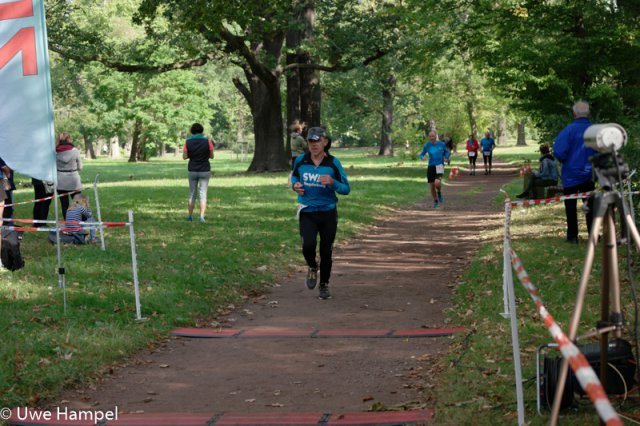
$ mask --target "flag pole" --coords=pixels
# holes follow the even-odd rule
[[[56,226],[55,224],[56,240],[57,258],[58,282],[59,288],[62,288],[63,292],[63,302],[64,316],[67,312],[67,300],[64,270],[64,267],[62,266],[61,253],[60,231],[59,220],[59,215],[57,187],[57,182],[54,186],[54,200],[55,216]]]

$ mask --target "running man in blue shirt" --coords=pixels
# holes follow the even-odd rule
[[[320,276],[319,299],[330,299],[329,282],[332,266],[332,249],[337,230],[338,219],[336,205],[338,201],[336,193],[347,195],[350,191],[348,180],[339,160],[328,153],[326,149],[330,141],[324,129],[320,127],[313,127],[308,130],[307,139],[309,152],[298,156],[295,160],[291,177],[292,189],[298,194],[299,210],[299,224],[303,255],[309,268],[306,280],[306,287],[311,290],[316,287],[317,281],[318,263],[316,259],[316,247],[318,234],[320,238]]]
[[[428,154],[427,180],[430,185],[431,194],[434,200],[433,208],[438,208],[444,201],[441,189],[441,180],[444,173],[444,164],[445,160],[449,160],[450,152],[444,142],[437,139],[437,133],[433,130],[428,133],[429,141],[423,147],[422,151],[419,156],[420,160],[425,160],[426,154]]]
[[[492,162],[492,153],[496,145],[494,139],[490,137],[490,132],[487,131],[484,138],[480,142],[481,147],[482,149],[484,165],[485,171],[485,175],[491,174]]]

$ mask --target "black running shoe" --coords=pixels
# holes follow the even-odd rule
[[[306,285],[308,289],[312,290],[316,287],[317,283],[317,268],[310,268],[309,267],[308,272],[306,279]]]
[[[329,291],[329,284],[327,283],[320,283],[319,290],[319,299],[325,300],[331,298],[331,295]]]

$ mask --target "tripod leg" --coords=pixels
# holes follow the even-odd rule
[[[599,233],[602,226],[604,215],[599,214],[594,217],[585,257],[584,265],[579,286],[575,305],[567,335],[570,340],[575,340],[583,306],[587,287],[587,283],[591,273]],[[561,364],[550,420],[550,426],[556,426],[559,414],[560,406],[566,382],[568,370],[568,362],[563,357]]]
[[[608,237],[605,239],[606,245],[603,251],[607,253],[603,258],[607,268],[603,268],[603,274],[605,271],[608,275],[603,275],[603,279],[607,280],[610,291],[611,303],[611,312],[610,317],[601,319],[604,321],[610,321],[619,328],[614,331],[617,338],[621,337],[621,328],[623,324],[621,305],[621,299],[619,270],[617,246],[617,238],[615,224],[615,215],[612,208],[608,216],[608,226],[605,222],[605,230],[608,230]]]
[[[636,229],[635,223],[631,215],[630,214],[626,214],[625,216],[625,220],[627,224],[630,234],[633,239],[635,243],[637,248],[640,250],[640,232],[639,234],[637,227]]]
[[[603,248],[602,252],[603,258],[601,290],[601,321],[600,326],[608,325],[610,323],[618,327],[615,331],[616,338],[621,336],[621,327],[623,322],[621,310],[619,274],[618,265],[615,219],[613,206],[608,211],[605,219],[603,237]],[[601,333],[600,340],[600,379],[602,386],[606,389],[607,382],[608,360],[608,348],[609,332]]]

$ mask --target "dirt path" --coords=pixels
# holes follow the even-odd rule
[[[61,397],[61,403],[72,408],[106,410],[117,405],[119,412],[190,412],[219,411],[249,413],[255,412],[366,411],[372,406],[420,408],[428,406],[423,393],[428,384],[431,361],[447,349],[447,338],[333,338],[277,337],[245,339],[204,339],[174,338],[154,352],[140,355],[132,366],[120,369],[95,388],[70,391]],[[222,326],[244,329],[279,327],[302,329],[410,329],[456,326],[445,322],[445,309],[450,306],[453,285],[479,246],[478,234],[490,214],[501,211],[490,203],[502,185],[515,177],[515,171],[499,164],[491,176],[468,176],[464,171],[444,189],[445,207],[435,211],[430,202],[394,212],[393,216],[379,222],[364,234],[335,249],[331,301],[321,301],[303,285],[306,270],[301,269],[289,279],[275,286],[270,294],[239,307],[221,320]]]

